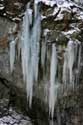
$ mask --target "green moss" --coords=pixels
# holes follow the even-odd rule
[[[55,41],[57,45],[62,45],[63,47],[67,45],[68,39],[66,36],[59,31],[53,30],[54,31],[50,31],[47,35],[47,39],[52,42],[53,41]]]

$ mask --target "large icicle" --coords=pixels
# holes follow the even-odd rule
[[[56,99],[57,94],[54,92],[58,90],[56,90],[57,88],[56,84],[55,86],[56,79],[57,65],[57,56],[56,47],[54,43],[52,46],[52,55],[51,60],[50,73],[50,82],[49,95],[49,112],[52,118],[53,118],[54,112],[54,110]]]
[[[26,76],[28,73],[27,69],[29,65],[30,57],[29,59],[30,55],[30,35],[29,26],[29,22],[28,9],[27,9],[25,13],[25,15],[23,19],[23,23],[22,34],[22,40],[21,51],[22,55],[21,53],[22,57],[22,63],[23,75],[25,81],[26,79],[26,77],[28,76]]]
[[[31,66],[31,62],[29,61],[31,61],[30,52],[30,43],[31,45],[30,36],[30,28],[29,30],[30,22],[29,18],[30,16],[29,9],[28,7],[25,13],[25,15],[23,19],[23,23],[22,36],[22,43],[21,50],[22,62],[22,66],[24,81],[26,82],[27,96],[28,101],[31,102],[32,89],[31,85],[32,87],[32,81],[30,77],[31,73],[30,70]]]
[[[72,40],[71,39],[68,43],[67,49],[68,55],[68,61],[69,75],[69,79],[70,83],[73,83],[73,66],[75,58],[74,57],[74,44]]]
[[[27,98],[29,103],[30,108],[31,107],[33,92],[33,84],[36,80],[37,82],[38,76],[38,72],[39,56],[39,45],[41,30],[40,25],[41,21],[38,9],[38,6],[36,5],[34,5],[37,10],[35,10],[36,14],[35,15],[34,21],[32,29],[30,29],[30,26],[32,22],[32,13],[30,8],[29,10],[29,6],[28,4],[27,9],[25,13],[25,15],[23,19],[23,24],[22,39],[22,45],[21,50],[22,60],[22,64],[23,74],[24,80],[26,83],[27,94]]]
[[[32,52],[31,51],[32,54],[32,64],[34,75],[35,81],[37,81],[38,75],[38,66],[39,60],[39,56],[40,44],[39,46],[40,42],[39,44],[41,32],[41,19],[37,8],[37,12],[35,12],[39,14],[36,14],[37,17],[35,18],[34,25],[32,30],[32,34],[31,38],[32,36],[31,41],[32,42],[31,46],[32,50],[31,48]],[[37,6],[36,4],[35,6]]]

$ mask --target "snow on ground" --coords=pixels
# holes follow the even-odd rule
[[[31,125],[30,119],[29,118],[24,116],[21,114],[20,114],[15,111],[11,109],[10,109],[9,113],[1,117],[0,118],[0,125]]]
[[[32,125],[31,122],[30,118],[26,116],[24,116],[21,112],[17,112],[14,108],[10,107],[8,110],[8,101],[9,103],[8,99],[4,99],[0,100],[0,125]]]

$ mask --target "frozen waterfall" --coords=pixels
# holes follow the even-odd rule
[[[31,106],[33,93],[33,83],[37,81],[38,77],[38,72],[39,56],[39,46],[40,48],[39,44],[41,32],[41,28],[40,27],[41,21],[40,16],[38,10],[38,6],[36,4],[36,3],[34,4],[36,11],[35,9],[34,20],[32,29],[30,29],[30,26],[32,22],[32,14],[30,8],[29,10],[29,6],[28,6],[23,19],[22,37],[22,45],[21,50],[22,60],[22,64],[23,74],[24,80],[26,83],[27,94],[27,98],[29,103],[29,106]]]
[[[18,44],[16,42],[16,40],[12,40],[9,45],[10,45],[10,66],[11,72],[13,71],[15,59],[15,55],[16,51],[15,53],[16,44],[19,46],[18,47],[18,55],[20,55],[20,50],[21,52],[22,69],[23,75],[23,79],[26,84],[27,97],[28,103],[29,101],[29,106],[31,107],[33,92],[33,85],[36,81],[37,83],[38,77],[38,73],[39,57],[40,48],[40,44],[39,40],[40,42],[41,30],[41,17],[39,11],[38,6],[36,2],[34,2],[34,21],[32,21],[33,17],[32,13],[32,9],[30,9],[30,3],[28,3],[26,11],[23,18],[22,30],[20,34],[21,34],[21,39],[22,40],[18,41]]]
[[[59,45],[57,45],[57,49],[56,51],[56,46],[53,40],[53,43],[52,41],[48,42],[46,37],[47,35],[47,33],[44,40],[43,41],[43,36],[41,41],[40,42],[41,34],[41,17],[39,12],[38,3],[36,2],[34,2],[34,16],[32,11],[30,8],[30,4],[27,5],[27,8],[23,18],[22,27],[21,32],[19,38],[22,40],[19,40],[18,45],[18,52],[19,58],[21,54],[22,71],[23,75],[23,79],[26,84],[27,98],[29,105],[30,108],[32,103],[33,91],[34,83],[37,83],[38,81],[44,85],[45,92],[47,97],[46,98],[46,103],[50,103],[48,105],[49,110],[49,114],[53,120],[54,112],[55,105],[57,101],[57,97],[59,97],[58,93],[60,94],[62,93],[59,88],[62,87],[61,89],[65,88],[64,85],[74,85],[75,81],[77,83],[79,79],[79,75],[81,62],[81,48],[80,44],[70,39],[64,52],[61,49],[59,53],[58,51],[59,49]],[[10,68],[12,73],[14,68],[15,57],[16,51],[15,53],[16,43],[16,39],[10,42]],[[52,44],[52,51],[50,51],[51,47]],[[61,64],[60,71],[59,68],[60,64]],[[61,73],[60,76],[59,78],[59,73]],[[58,81],[63,83],[58,83]],[[41,85],[37,87],[39,87],[41,88]],[[61,45],[62,49],[64,48]],[[61,63],[60,63],[57,62],[61,61]],[[51,124],[53,124],[53,121],[52,122]],[[57,41],[56,45],[58,43]],[[64,56],[64,57],[61,56],[65,55]],[[47,77],[51,76],[50,77],[50,78]],[[39,88],[37,88],[38,91]],[[62,58],[57,58],[60,57]],[[20,37],[21,35],[21,39]],[[62,64],[63,62],[63,66]],[[46,89],[45,87],[46,85]]]

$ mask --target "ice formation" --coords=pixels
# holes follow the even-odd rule
[[[10,68],[11,74],[13,72],[15,59],[15,49],[16,41],[14,40],[12,41],[11,41],[9,45],[10,47]]]
[[[76,86],[79,82],[79,78],[81,67],[80,69],[81,65],[81,51],[82,47],[81,44],[79,44],[77,45],[78,49],[77,47],[78,52],[77,50],[78,54],[77,52],[77,59],[76,57],[77,61],[76,59],[77,65],[75,72],[75,78]]]
[[[45,63],[46,53],[46,43],[44,43],[46,42],[42,43],[41,52],[41,60],[42,68],[45,68],[44,65],[45,67]]]
[[[30,26],[32,22],[32,14],[30,9],[29,8],[29,4],[27,7],[27,11],[26,9],[25,15],[23,19],[22,37],[22,45],[21,50],[22,60],[22,64],[23,74],[24,80],[26,83],[27,94],[27,98],[29,103],[29,106],[31,106],[33,93],[33,83],[37,81],[38,77],[38,72],[39,56],[39,49],[40,45],[39,45],[41,30],[40,26],[41,22],[40,16],[39,13],[37,4],[35,2],[34,6],[35,8],[34,21],[32,29],[30,29]]]
[[[34,2],[34,19],[33,26],[32,23],[32,11],[29,6],[30,6],[30,3],[28,3],[26,11],[23,18],[22,32],[21,37],[21,41],[22,42],[18,41],[18,56],[20,56],[20,50],[21,52],[22,68],[23,74],[23,78],[26,84],[27,97],[29,104],[29,106],[31,106],[33,93],[33,83],[36,82],[37,82],[38,78],[38,73],[39,57],[40,45],[39,40],[40,42],[41,28],[41,18],[39,12],[38,6],[36,2]],[[16,40],[12,40],[10,43],[10,66],[11,72],[13,71],[15,59],[15,54]],[[32,24],[33,27],[32,28],[30,27]]]
[[[82,47],[80,43],[79,47],[78,58],[78,65],[77,66],[78,70],[80,70],[81,62],[81,55]]]
[[[81,53],[81,47],[79,43],[77,41],[75,44],[75,41],[69,40],[66,50],[64,54],[64,58],[63,71],[63,83],[68,84],[68,83],[73,84],[75,83],[73,82],[76,82],[77,77],[76,79],[77,76],[74,75],[78,74],[75,72],[79,72],[80,68]],[[74,72],[74,63],[76,65],[75,70]],[[78,48],[79,46],[79,50]]]
[[[68,81],[68,77],[67,79],[68,75],[68,69],[67,65],[68,61],[67,57],[67,53],[65,51],[64,55],[64,59],[63,70],[63,82],[65,85]]]
[[[69,83],[73,83],[73,67],[75,59],[74,56],[74,44],[72,40],[69,40],[66,50],[65,55],[64,53],[64,58],[63,71],[63,82],[67,84]]]
[[[52,55],[51,60],[50,73],[50,82],[49,95],[49,113],[53,119],[54,114],[54,110],[56,99],[56,97],[54,96],[58,95],[54,92],[56,92],[57,85],[56,87],[56,80],[57,66],[57,56],[56,47],[54,43],[52,46]]]
[[[41,46],[40,46],[41,28],[41,18],[39,13],[38,4],[37,2],[34,2],[34,18],[32,21],[32,11],[29,6],[29,4],[28,3],[26,11],[23,18],[23,20],[21,42],[19,42],[18,47],[18,52],[20,56],[20,50],[21,52],[21,57],[22,65],[23,77],[25,84],[26,82],[27,99],[29,103],[30,108],[32,103],[33,90],[33,86],[36,81],[37,83],[39,68],[38,70],[39,64],[39,55],[41,50],[41,64],[43,69],[45,68],[45,61],[47,50],[46,41],[41,43]],[[79,78],[78,77],[79,75],[74,73],[73,67],[74,69],[74,64],[78,58],[76,70],[79,72],[80,68],[81,54],[81,48],[79,44],[79,53],[78,50],[78,42],[75,46],[74,43],[74,41],[70,40],[69,41],[67,47],[64,54],[63,72],[63,77],[62,79],[64,84],[69,84],[67,83],[73,84],[75,80],[75,78],[77,82]],[[58,85],[57,80],[58,78],[56,77],[58,65],[57,63],[58,61],[56,47],[54,43],[52,43],[52,53],[50,61],[50,78],[49,95],[49,113],[53,119],[54,115],[54,110],[57,97],[57,91],[58,93],[59,83]],[[10,42],[10,64],[11,72],[13,71],[14,67],[15,55],[15,51],[16,41],[14,40]],[[39,48],[41,47],[41,49]],[[46,35],[46,32],[45,33]]]

